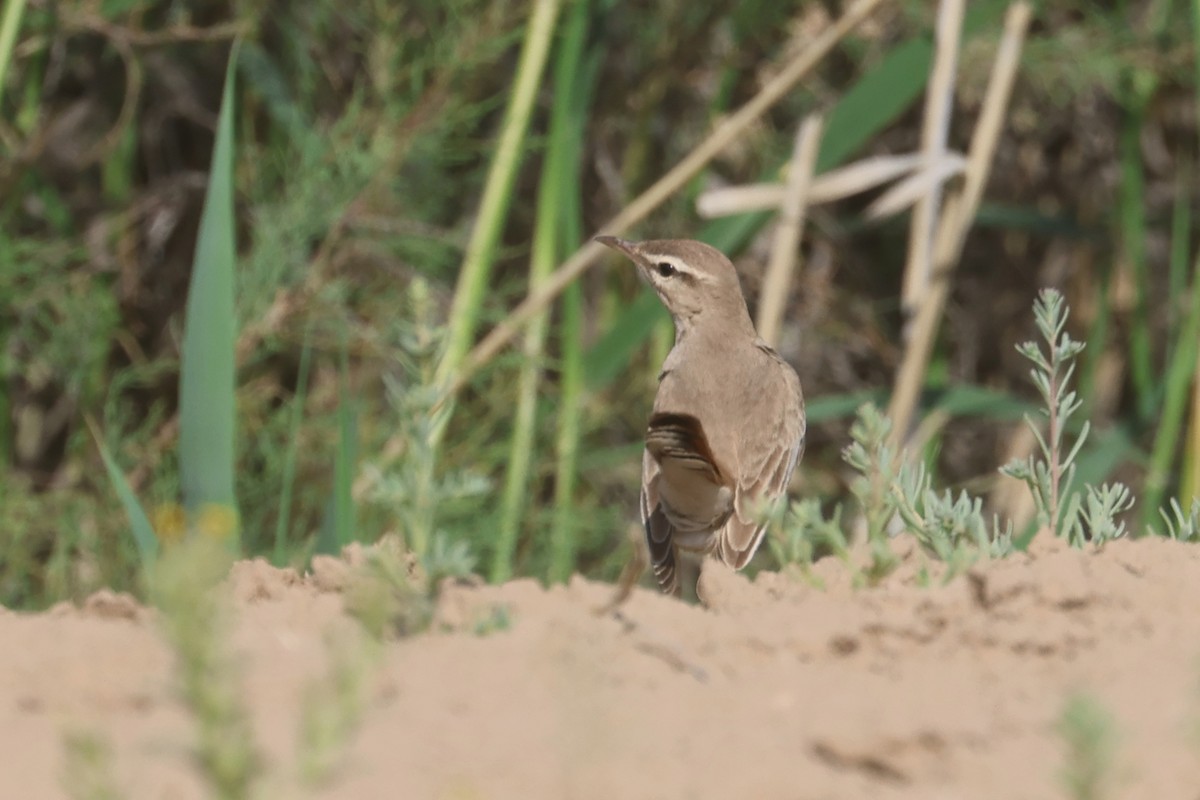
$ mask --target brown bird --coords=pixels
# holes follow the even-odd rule
[[[654,289],[674,320],[675,342],[661,369],[657,393],[646,433],[640,506],[650,563],[663,592],[679,595],[678,551],[715,556],[734,569],[744,568],[759,546],[766,530],[761,512],[783,498],[794,469],[804,450],[806,425],[801,386],[796,372],[754,331],[734,265],[719,250],[696,240],[656,240],[637,243],[610,236],[597,236],[596,240],[626,255]],[[636,556],[624,575],[611,609],[627,598],[645,566],[645,555],[635,547]]]

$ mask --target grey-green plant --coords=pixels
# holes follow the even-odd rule
[[[164,552],[149,572],[150,597],[160,613],[161,625],[175,657],[179,693],[196,727],[196,741],[193,751],[202,776],[219,800],[240,800],[251,796],[263,772],[263,762],[251,728],[248,706],[240,694],[238,669],[228,650],[229,611],[219,594],[223,578],[227,575],[232,556],[221,539],[195,532]]]
[[[360,623],[369,636],[376,641],[383,641],[392,635],[407,635],[426,630],[432,618],[433,607],[427,575],[419,568],[419,562],[405,553],[395,540],[386,538],[367,551],[364,563],[357,568],[343,597],[347,613]]]
[[[1164,526],[1162,534],[1173,540],[1182,541],[1194,541],[1200,538],[1200,498],[1193,498],[1190,509],[1185,513],[1177,498],[1171,498],[1169,505],[1170,515],[1167,509],[1159,509],[1159,513],[1163,520]],[[1155,533],[1159,532],[1151,529]]]
[[[1005,557],[1012,549],[1012,523],[1002,525],[996,515],[989,525],[982,511],[982,499],[962,491],[956,497],[949,489],[939,493],[933,489],[931,476],[924,462],[903,463],[899,475],[892,485],[892,494],[907,531],[913,534],[922,545],[943,561],[959,563],[972,551],[993,558]]]
[[[1072,338],[1065,328],[1069,314],[1062,293],[1048,288],[1041,291],[1034,305],[1035,320],[1046,346],[1045,352],[1033,341],[1017,345],[1018,351],[1034,364],[1030,374],[1042,398],[1046,420],[1046,432],[1027,415],[1026,420],[1037,441],[1038,451],[1024,459],[1016,459],[1000,469],[1003,474],[1023,481],[1032,493],[1041,525],[1076,546],[1082,546],[1089,533],[1096,544],[1124,535],[1124,524],[1115,521],[1117,516],[1131,508],[1134,501],[1128,489],[1119,483],[1085,487],[1082,493],[1076,489],[1076,459],[1088,436],[1091,424],[1085,420],[1070,446],[1067,433],[1072,418],[1083,404],[1070,386],[1078,356],[1086,345]]]
[[[864,520],[871,561],[864,575],[868,581],[880,580],[898,564],[887,539],[900,532],[914,536],[924,550],[948,566],[942,577],[947,581],[980,558],[1002,558],[1014,550],[1013,525],[994,515],[990,521],[984,516],[982,500],[965,492],[935,491],[930,470],[924,462],[897,455],[887,443],[891,423],[872,403],[860,407],[842,458],[856,472],[851,488]],[[1001,467],[1001,472],[1024,481],[1033,495],[1041,524],[1078,547],[1087,539],[1098,545],[1126,535],[1126,524],[1121,516],[1134,505],[1133,493],[1121,482],[1076,488],[1076,459],[1089,433],[1086,421],[1073,440],[1067,435],[1070,420],[1082,405],[1070,384],[1083,343],[1073,340],[1065,329],[1068,311],[1062,295],[1051,288],[1041,292],[1034,306],[1035,320],[1047,345],[1044,353],[1035,342],[1026,342],[1017,349],[1034,363],[1031,375],[1041,395],[1048,424],[1047,433],[1026,416],[1038,444],[1038,453]],[[769,545],[779,564],[807,564],[820,546],[849,561],[845,546],[832,535],[830,522],[822,514],[816,500],[792,505],[787,516],[773,522]],[[1185,539],[1195,536],[1200,500],[1186,516],[1176,501],[1172,501],[1173,518],[1162,512],[1169,536]],[[840,508],[832,519],[840,520]]]
[[[1079,524],[1089,532],[1091,542],[1099,545],[1124,536],[1126,532],[1126,522],[1119,516],[1133,507],[1135,501],[1131,492],[1123,483],[1104,483],[1098,488],[1087,486],[1084,502],[1079,513]]]
[[[861,507],[866,524],[868,541],[886,537],[888,525],[896,509],[891,487],[900,467],[887,441],[891,428],[891,421],[870,403],[860,406],[849,433],[852,443],[843,450],[842,459],[858,473],[851,485],[851,490]]]
[[[422,560],[424,571],[429,581],[435,588],[443,579],[464,580],[471,576],[476,566],[476,558],[467,542],[460,539],[452,539],[447,535],[440,533],[434,537],[429,551]]]
[[[880,580],[893,570],[898,562],[888,543],[888,526],[897,511],[896,499],[892,490],[899,468],[893,450],[886,444],[891,425],[890,421],[871,404],[861,406],[850,431],[852,442],[842,453],[843,460],[858,473],[851,485],[851,490],[857,501],[866,524],[866,536],[871,556],[871,563],[868,573],[872,580]]]
[[[887,442],[892,423],[876,408],[868,403],[860,408],[851,432],[852,443],[843,452],[843,459],[859,473],[852,487],[867,521],[867,533],[872,555],[871,577],[879,579],[896,567],[896,558],[887,542],[888,528],[898,516],[905,532],[915,537],[924,549],[951,567],[946,576],[947,580],[980,557],[1003,557],[1012,547],[1011,526],[1001,526],[995,516],[989,526],[982,512],[982,501],[961,491],[956,498],[949,490],[939,493],[933,489],[931,473],[923,462],[896,457]]]
[[[768,525],[766,544],[774,559],[781,566],[795,565],[804,568],[811,564],[814,554],[812,529],[822,517],[820,500],[816,498],[806,498],[787,505],[777,505],[778,512],[763,521]]]
[[[297,756],[298,777],[306,786],[317,786],[327,781],[338,765],[350,737],[357,730],[367,706],[369,684],[382,657],[384,644],[394,635],[410,635],[426,630],[433,619],[437,590],[443,578],[466,578],[476,563],[464,541],[448,541],[444,535],[436,535],[425,558],[420,560],[405,550],[398,536],[385,537],[364,552],[364,562],[354,571],[343,598],[347,612],[359,624],[352,630],[332,629],[327,636],[326,649],[329,665],[326,673],[307,687],[302,701]],[[488,620],[477,624],[478,633],[486,633]],[[496,627],[507,624],[507,616],[490,623]]]
[[[94,730],[77,729],[64,734],[64,767],[61,779],[63,787],[72,800],[119,800],[126,795],[120,790],[115,777],[114,755],[110,738]]]
[[[382,641],[391,635],[412,635],[426,630],[432,621],[439,588],[444,580],[469,580],[477,561],[465,541],[452,539],[441,533],[435,536],[428,552],[422,557],[404,549],[396,537],[386,537],[366,552],[365,562],[357,569],[345,596],[347,610],[375,640]]]
[[[489,607],[482,615],[474,620],[470,629],[473,634],[480,637],[507,630],[512,626],[513,620],[512,613],[507,605],[498,604]]]
[[[1114,719],[1093,696],[1079,691],[1068,698],[1057,723],[1057,729],[1065,747],[1065,757],[1061,777],[1069,796],[1075,800],[1099,800],[1109,794],[1113,777],[1113,760],[1116,742],[1116,731]]]
[[[326,636],[326,653],[329,664],[326,673],[308,685],[302,695],[297,761],[300,780],[306,785],[315,786],[327,781],[334,771],[353,732],[357,730],[367,706],[369,681],[381,656],[380,642],[363,628],[349,629],[333,629]]]
[[[835,507],[830,517],[824,515],[819,498],[807,498],[793,503],[788,507],[779,506],[775,518],[768,521],[767,545],[777,563],[785,567],[793,567],[812,584],[820,588],[823,582],[809,570],[818,547],[823,548],[841,560],[854,574],[855,583],[859,580],[858,571],[851,558],[850,548],[841,519],[842,509],[840,505]]]
[[[389,510],[398,522],[407,546],[418,558],[425,558],[439,533],[439,514],[458,502],[482,496],[490,490],[491,483],[483,476],[466,470],[439,473],[437,469],[438,452],[435,439],[444,410],[439,408],[441,394],[433,376],[443,348],[444,330],[435,323],[436,312],[427,281],[416,279],[410,285],[408,322],[403,323],[395,338],[398,363],[395,371],[384,375],[384,383],[395,424],[393,439],[401,449],[398,457],[389,463],[381,457],[364,466],[369,483],[368,500]]]

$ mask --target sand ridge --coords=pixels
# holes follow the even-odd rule
[[[1114,787],[1122,796],[1200,797],[1200,549],[1161,539],[1117,541],[1098,551],[1078,551],[1041,536],[1029,553],[980,564],[945,585],[922,586],[923,556],[901,545],[902,565],[877,587],[854,588],[845,565],[828,558],[813,566],[823,589],[794,576],[763,572],[753,581],[726,571],[706,574],[710,610],[639,590],[617,616],[593,615],[612,587],[579,578],[548,590],[530,579],[497,586],[446,585],[431,632],[390,642],[369,677],[367,710],[331,780],[314,792],[301,792],[292,777],[301,696],[329,668],[329,637],[357,630],[342,608],[349,571],[333,558],[303,576],[256,561],[238,562],[225,586],[235,611],[230,640],[270,772],[268,796],[451,798],[1051,798],[1065,796],[1060,777],[1064,745],[1055,727],[1071,691],[1085,691],[1112,714],[1117,732]],[[0,613],[0,752],[21,769],[0,769],[0,797],[62,798],[63,733],[80,728],[106,732],[116,752],[117,778],[129,797],[198,798],[206,794],[187,752],[193,730],[173,688],[171,655],[149,610],[127,597],[102,591],[77,607],[64,604],[42,614]],[[508,626],[482,635],[475,630],[500,607]]]

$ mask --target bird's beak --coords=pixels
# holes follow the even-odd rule
[[[640,252],[639,243],[608,235],[595,236],[595,241],[623,254],[638,268],[638,272],[642,279],[649,281],[647,274],[649,267],[646,257]]]
[[[636,262],[640,261],[636,243],[628,240],[613,236],[607,235],[595,236],[594,240],[610,248],[622,253]]]

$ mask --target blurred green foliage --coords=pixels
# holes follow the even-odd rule
[[[392,532],[466,542],[494,574],[615,576],[627,522],[635,517],[641,432],[664,341],[663,313],[627,270],[598,268],[553,310],[541,352],[507,351],[460,398],[435,461],[422,448],[425,390],[513,81],[530,5],[516,0],[183,4],[157,0],[6,3],[0,64],[0,604],[36,607],[104,585],[136,589],[138,552],[84,418],[95,418],[104,446],[160,529],[180,499],[178,388],[186,300],[231,43],[239,37],[233,182],[236,219],[236,494],[245,551],[301,564],[315,549]],[[1192,411],[1197,285],[1196,182],[1178,179],[1197,161],[1196,36],[1181,1],[1102,6],[1074,1],[1040,4],[981,220],[971,234],[923,405],[950,417],[929,443],[929,468],[943,484],[975,484],[1003,461],[1031,392],[1013,343],[1027,338],[1036,289],[1058,285],[1072,304],[1074,335],[1087,341],[1079,394],[1097,430],[1077,459],[1080,481],[1099,483],[1114,474],[1139,492],[1148,472],[1156,497],[1189,496],[1200,446]],[[553,257],[561,257],[682,156],[830,19],[831,6],[810,3],[571,0],[562,6],[478,322],[494,325],[527,289],[532,242],[546,207],[560,212]],[[701,223],[691,202],[702,187],[775,177],[804,113],[830,111],[822,169],[858,156],[913,150],[919,137],[921,95],[932,47],[933,5],[906,0],[885,8],[636,235],[702,237],[736,255],[753,305],[761,276],[764,214]],[[829,506],[848,495],[839,457],[856,407],[887,392],[900,352],[899,290],[906,225],[863,225],[861,198],[819,208],[805,236],[806,266],[791,304],[782,349],[801,374],[810,402],[810,437],[796,490]],[[973,3],[959,73],[951,146],[963,149],[978,109],[1004,3]],[[538,369],[521,502],[510,506],[504,550],[496,551],[521,373],[533,358]],[[541,182],[551,153],[562,159],[551,188]]]

